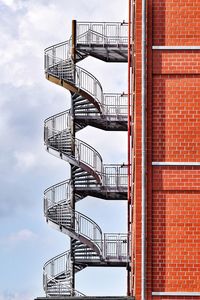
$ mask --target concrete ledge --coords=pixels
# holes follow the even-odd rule
[[[185,296],[191,297],[192,295],[192,297],[196,296],[200,296],[200,292],[152,292],[152,295],[155,296],[182,296],[187,297]]]
[[[200,46],[152,46],[152,49],[155,50],[200,50]]]

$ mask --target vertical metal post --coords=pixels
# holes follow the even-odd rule
[[[74,66],[73,72],[73,76],[75,81],[76,76],[76,72],[75,68],[76,62],[76,30],[77,26],[76,24],[76,20],[72,20],[72,58],[71,56],[73,63],[73,68]],[[74,140],[75,136],[75,115],[74,106],[73,95],[72,93],[71,102],[71,119],[72,117],[71,124],[71,132],[73,140]],[[75,154],[75,145],[76,144],[72,143],[73,145],[72,154]]]
[[[72,147],[71,152],[72,150],[72,155],[75,156],[75,112],[74,107],[73,94],[71,94],[71,130],[72,143],[71,145]],[[76,20],[72,20],[72,59],[74,68],[73,73],[74,80],[75,80],[75,76],[76,52]],[[75,228],[75,213],[74,215],[75,207],[75,181],[73,167],[71,164],[71,186],[72,190],[71,199],[71,206],[73,210],[72,224],[72,228],[76,229]],[[74,243],[74,239],[71,238],[71,252],[72,272],[72,296],[76,296],[74,295],[75,285],[75,262]]]
[[[147,95],[146,88],[146,0],[142,0],[142,92],[142,146],[142,199],[142,228],[141,237],[142,241],[141,248],[141,260],[142,258],[141,267],[141,300],[145,300],[146,288],[146,93]]]

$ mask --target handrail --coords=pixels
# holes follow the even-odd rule
[[[58,151],[62,151],[65,153],[64,149],[67,144],[74,143],[75,145],[75,158],[78,162],[82,162],[90,167],[101,176],[103,180],[102,184],[105,186],[126,187],[127,183],[128,165],[112,164],[104,164],[101,155],[93,147],[79,139],[72,137],[69,131],[67,132],[70,136],[70,140],[62,140],[63,133],[66,132],[66,129],[60,131],[56,128],[52,128],[46,127],[45,132],[45,143],[47,146],[51,146],[51,142],[49,142],[49,138],[55,137],[58,141],[59,136],[61,137],[59,141],[59,147]],[[63,113],[61,116],[65,115]],[[47,125],[48,127],[48,122]]]
[[[75,231],[77,235],[80,235],[85,237],[88,239],[99,248],[101,254],[102,254],[103,248],[103,242],[102,240],[103,236],[102,231],[98,224],[91,219],[85,215],[77,211],[73,210],[73,211],[75,215]],[[98,242],[97,244],[97,241],[100,241],[100,243]]]
[[[128,104],[127,106],[128,95],[127,94],[111,93],[105,93],[104,96],[104,101],[103,105],[104,109],[104,114],[110,116],[108,115],[116,116],[116,118],[119,116],[127,117]]]
[[[116,257],[118,259],[127,258],[127,252],[128,234],[124,233],[104,233],[104,257],[107,258],[112,257],[112,258]]]
[[[117,165],[111,164],[104,164],[103,167],[103,174],[102,176],[103,186],[105,186],[119,188],[127,188],[127,179],[128,169],[127,165],[123,165],[115,164]]]
[[[84,163],[91,167],[92,167],[92,169],[101,175],[102,174],[103,166],[103,161],[101,156],[98,151],[96,151],[93,147],[86,143],[81,140],[74,138],[75,146],[75,158],[79,161]]]
[[[72,111],[69,109],[51,116],[44,120],[44,127],[49,127],[55,129],[57,131],[61,131],[71,127],[72,123],[71,116],[70,112]]]
[[[101,112],[105,115],[115,116],[117,119],[117,116],[127,116],[128,107],[127,102],[128,97],[126,94],[112,93],[103,93],[103,89],[101,84],[96,77],[86,70],[78,66],[74,66],[73,62],[71,60],[65,61],[56,57],[54,59],[54,64],[50,67],[55,66],[57,68],[50,70],[48,69],[50,68],[47,62],[46,68],[47,72],[52,73],[56,76],[65,79],[70,82],[72,82],[80,89],[86,92],[93,97],[101,108]],[[74,77],[74,69],[75,71],[75,80]],[[45,61],[49,62],[49,59]]]
[[[58,48],[61,46],[69,45],[69,41],[72,39],[61,42],[58,43],[50,46],[44,49],[44,51],[45,53],[49,51],[52,51],[53,48],[57,49]]]
[[[96,151],[93,147],[79,139],[72,137],[72,136],[69,130],[64,130],[60,131],[52,128],[46,127],[45,126],[44,142],[47,147],[51,147],[55,150],[64,154],[68,156],[70,154],[69,153],[65,151],[65,146],[74,144],[75,148],[75,152],[74,159],[78,161],[76,162],[81,162],[86,165],[90,167],[97,173],[100,175],[102,174],[103,166],[103,161],[101,156],[98,151]],[[55,144],[56,143],[59,143],[59,148],[56,149],[56,145],[51,145],[54,141],[50,141],[50,139],[55,138]],[[69,137],[64,139],[62,138],[65,133],[69,135]]]
[[[60,291],[62,288],[67,288],[67,289],[72,292],[70,293],[76,296],[85,296],[84,294],[76,290],[71,288],[71,283],[70,285],[71,277],[72,275],[69,274],[68,281],[63,282],[58,280],[56,280],[56,278],[59,274],[66,273],[72,273],[71,262],[71,251],[69,250],[60,254],[49,260],[44,264],[43,269],[43,286],[46,293],[48,296],[48,292],[47,285],[48,281],[54,281],[55,284],[58,284]]]
[[[45,69],[46,71],[47,58],[52,58],[52,64],[49,64],[49,66],[50,68],[53,64],[54,66],[54,60],[57,58],[64,60],[67,60],[71,58],[71,43],[72,43],[71,39],[63,42],[61,42],[56,44],[48,47],[44,50],[44,59]]]
[[[65,196],[69,194],[70,194],[71,197],[71,180],[67,180],[63,181],[54,185],[53,185],[45,190],[43,195],[47,197],[48,193],[54,193],[55,195],[53,196],[57,199],[58,197],[58,200],[55,200],[55,202],[57,202],[63,200],[64,200],[63,195],[61,198],[62,192],[63,194],[63,191]],[[57,196],[54,196],[57,194],[58,195],[60,195],[56,197]],[[58,191],[61,189],[62,189],[62,191]]]
[[[124,45],[123,44],[127,45],[128,41],[128,24],[123,22],[124,23],[116,22],[77,22],[77,43],[90,44],[94,43],[95,44],[115,44],[119,45],[120,44]]]
[[[82,236],[89,240],[99,249],[100,253],[102,253],[103,242],[102,235],[102,231],[98,224],[90,218],[83,214],[71,208],[70,204],[63,200],[61,201],[55,202],[54,199],[45,197],[44,198],[45,206],[44,204],[45,209],[44,213],[46,217],[54,222],[56,221],[56,224],[60,226],[66,227],[66,222],[68,220],[70,221],[68,226],[67,227],[70,230],[75,232],[77,236]],[[54,213],[55,215],[55,219],[52,215],[52,213],[48,210],[53,207],[55,211]],[[75,223],[75,228],[71,227],[73,223],[74,225]],[[98,243],[95,242],[98,241]]]
[[[49,204],[48,199],[50,199],[51,203],[51,207],[53,207],[56,203],[69,202],[70,202],[72,195],[71,180],[67,180],[60,183],[54,185],[48,188],[44,191],[44,215],[47,216],[47,212],[50,207]]]
[[[77,40],[78,42],[82,36],[87,34],[87,30],[83,29],[88,27],[88,31],[93,31],[97,34],[104,36],[104,38],[108,38],[110,37],[118,39],[123,37],[122,42],[125,44],[129,43],[128,42],[128,24],[124,22],[120,23],[121,22],[77,22]],[[52,54],[52,56],[62,58],[64,60],[71,58],[71,51],[72,39],[70,38],[69,40],[62,42],[56,44],[48,47],[44,50],[45,55],[46,54]],[[113,30],[115,27],[116,33],[117,34],[113,34]],[[60,57],[59,53],[62,53],[61,57]],[[97,29],[95,30],[92,29]]]
[[[70,250],[68,250],[52,258],[45,263],[43,267],[43,273],[53,277],[56,275],[60,274],[61,272],[65,272],[65,271],[70,269],[71,268],[70,259]],[[59,260],[62,258],[63,259],[63,263]],[[55,263],[59,261],[59,263],[57,264]]]
[[[71,59],[67,59],[67,60],[54,56],[50,56],[49,54],[45,54],[45,71],[50,74],[52,74],[57,77],[65,80],[69,82],[74,84],[76,87],[86,92],[95,99],[97,103],[98,103],[100,107],[103,101],[103,89],[100,83],[96,77],[86,70],[78,66],[77,65],[76,67]],[[74,76],[75,73],[75,78]]]
[[[101,105],[103,101],[103,89],[101,84],[97,78],[89,72],[86,70],[76,65],[75,68],[75,85],[79,88],[87,92]]]
[[[111,116],[116,119],[120,116],[123,117],[127,117],[127,108],[128,110],[127,101],[127,96],[126,94],[114,93],[105,93],[103,96],[103,102],[102,107],[103,115],[107,116]],[[72,123],[71,118],[71,110],[69,109],[51,116],[45,119],[44,124],[45,127],[51,127],[56,129],[57,130],[63,130],[71,127]],[[84,114],[85,115],[89,114],[91,117],[91,113],[90,113],[86,111]],[[93,113],[94,115],[99,114],[99,112],[95,112],[97,113]]]

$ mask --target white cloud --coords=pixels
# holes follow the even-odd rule
[[[14,154],[14,156],[16,160],[16,165],[15,165],[17,169],[24,171],[33,167],[36,165],[36,157],[34,153],[28,152],[17,152],[17,150]]]
[[[14,36],[7,24],[2,23],[0,29],[2,48],[1,46],[0,53],[1,58],[0,65],[2,70],[1,83],[8,84],[8,83],[16,87],[32,86],[36,84],[43,85],[42,75],[43,77],[43,51],[45,47],[49,46],[50,37],[54,41],[59,38],[58,31],[55,31],[54,22],[51,20],[62,20],[64,17],[62,10],[59,10],[54,4],[47,5],[38,2],[30,1],[20,1],[4,0],[4,4],[13,9],[21,8],[26,2],[26,8],[24,11],[13,16],[13,24],[16,27],[12,29],[17,32]],[[61,39],[62,34],[60,36]]]
[[[9,248],[18,245],[16,246],[20,246],[20,243],[25,242],[36,240],[37,236],[35,233],[28,229],[22,229],[18,231],[10,234],[11,235],[6,236],[1,238],[0,243],[2,247],[2,248],[9,247]]]
[[[40,222],[42,217],[42,197],[43,185],[49,185],[54,184],[67,178],[69,169],[68,164],[46,153],[43,148],[42,137],[42,119],[58,112],[66,109],[70,102],[70,94],[63,89],[46,81],[43,74],[43,52],[44,48],[69,38],[71,33],[71,19],[94,21],[122,21],[125,17],[126,6],[123,0],[116,0],[113,7],[113,1],[81,0],[74,0],[69,6],[68,0],[0,0],[0,5],[4,4],[0,21],[1,45],[0,49],[1,85],[1,118],[0,122],[1,132],[0,136],[5,143],[0,161],[3,179],[1,201],[3,212],[7,217],[11,226],[8,230],[12,233],[12,228],[19,226],[19,214],[21,223],[20,228],[25,228],[6,236],[2,241],[7,253],[7,248],[15,251],[15,244],[18,248],[17,261],[23,260],[22,255],[26,243],[32,246],[30,242],[37,238],[36,234],[28,229]],[[35,264],[31,260],[30,265],[40,271],[36,274],[30,267],[30,274],[19,282],[19,278],[10,278],[10,274],[13,273],[13,264],[8,265],[8,260],[1,260],[1,265],[5,273],[0,289],[12,286],[22,291],[24,287],[24,279],[27,279],[27,289],[31,290],[32,294],[23,292],[0,293],[0,300],[33,300],[33,294],[40,294],[31,285],[31,281],[37,282],[41,289],[40,273],[42,268],[41,257],[50,258],[50,250],[52,256],[64,248],[62,243],[57,243],[55,253],[41,234],[42,230],[38,229],[38,238],[41,242],[40,255],[35,255],[35,247],[30,253],[34,259],[39,259]],[[105,163],[123,162],[119,156],[125,156],[125,151],[126,142],[125,133],[119,133],[118,137],[114,134],[94,129],[85,129],[79,133],[80,139],[89,143],[99,151],[103,158]],[[118,92],[127,91],[120,77],[125,77],[112,64],[101,63],[94,59],[85,63],[85,68],[97,77],[101,82],[105,92]],[[22,207],[27,210],[27,204],[31,209],[34,218],[24,218]],[[67,240],[61,234],[57,233],[61,241]],[[105,222],[105,228],[110,226],[106,220],[102,218],[102,223]],[[22,264],[20,267],[23,272],[27,266]],[[54,236],[50,229],[47,229],[50,236]],[[2,235],[4,233],[2,225]]]
[[[1,3],[8,7],[10,10],[15,12],[24,8],[27,7],[27,6],[29,2],[29,0],[0,0],[0,4]]]
[[[1,4],[2,3],[7,6],[11,8],[14,6],[15,2],[15,0],[1,0]]]
[[[32,295],[28,292],[7,292],[9,291],[1,293],[0,294],[0,300],[23,300],[21,299],[26,300],[31,300],[33,299]]]
[[[19,231],[10,235],[8,238],[8,241],[12,243],[14,243],[18,242],[31,240],[36,238],[38,236],[30,230],[28,229],[23,229]]]

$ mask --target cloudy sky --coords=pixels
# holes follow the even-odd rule
[[[69,248],[69,238],[61,233],[50,228],[45,222],[42,209],[43,205],[42,197],[44,189],[69,177],[69,165],[45,152],[43,144],[43,120],[47,117],[67,109],[70,104],[70,96],[67,91],[45,80],[43,68],[43,49],[51,45],[68,39],[71,34],[71,20],[76,19],[80,21],[120,21],[127,20],[127,0],[0,0],[0,33],[1,37],[0,52],[1,78],[0,83],[0,138],[1,142],[0,155],[0,181],[1,185],[0,214],[1,225],[0,234],[0,300],[30,300],[43,295],[42,284],[42,267],[47,260]],[[88,268],[76,275],[76,288],[87,295],[122,295],[126,293],[126,273],[124,269],[94,268]],[[78,210],[85,214],[97,222],[104,232],[126,232],[126,206],[125,202],[112,203],[88,197],[78,204]],[[126,162],[126,133],[111,133],[88,127],[78,133],[78,137],[95,147],[101,154],[105,163],[121,163]],[[127,64],[108,64],[88,57],[81,65],[97,77],[101,82],[105,92],[127,92],[126,74]]]

